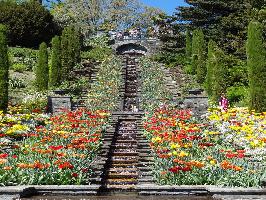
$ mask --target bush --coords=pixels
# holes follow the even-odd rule
[[[14,89],[17,88],[25,88],[26,87],[25,83],[21,80],[15,77],[10,79],[9,80],[9,86]]]
[[[108,48],[105,48],[98,47],[91,49],[92,50],[82,52],[81,56],[83,60],[84,59],[94,61],[103,61],[104,59],[112,54],[112,49]]]
[[[246,61],[238,60],[236,60],[229,58],[229,62],[233,64],[232,65],[229,70],[230,77],[229,78],[229,85],[233,86],[236,83],[242,84],[243,85],[248,86],[248,78],[247,65]]]
[[[7,111],[8,103],[8,92],[9,78],[9,74],[8,72],[9,68],[8,51],[6,34],[7,30],[6,27],[0,24],[0,110],[2,110],[5,112]]]
[[[39,51],[38,65],[36,69],[36,85],[39,91],[47,90],[48,88],[49,71],[48,64],[48,58],[47,45],[44,43],[43,42],[40,46]]]
[[[248,88],[244,86],[232,86],[227,89],[227,97],[231,105],[232,107],[232,105],[236,105],[238,103],[242,101],[243,102],[245,98],[247,98],[249,94],[248,93]],[[246,106],[248,105],[244,105],[242,106]]]
[[[9,51],[9,55],[10,61],[11,69],[17,68],[21,68],[13,65],[23,65],[25,66],[25,70],[30,71],[35,68],[36,68],[38,56],[38,50],[35,50],[27,48],[11,47],[10,46],[8,53]]]
[[[38,1],[25,1],[21,3],[17,3],[16,1],[0,1],[0,22],[7,26],[8,30],[8,34],[9,44],[12,46],[35,47],[38,47],[39,44],[44,41],[48,43],[57,31],[53,18],[49,11],[42,6]]]
[[[183,53],[164,52],[162,53],[156,54],[153,58],[154,61],[160,62],[164,64],[168,67],[172,68],[173,67],[177,67],[175,66],[181,65],[183,66],[187,64],[186,55]]]
[[[27,71],[27,66],[22,63],[16,63],[12,65],[10,69],[12,69],[16,72],[24,73],[22,72]]]

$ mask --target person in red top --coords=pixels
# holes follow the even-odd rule
[[[229,106],[229,102],[224,93],[222,93],[222,94],[219,101],[219,106],[221,107],[222,111],[227,111]]]

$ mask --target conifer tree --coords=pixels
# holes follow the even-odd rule
[[[73,69],[76,64],[80,62],[81,58],[80,56],[81,46],[81,39],[80,32],[74,26],[70,26],[66,28],[65,28],[62,35],[61,47],[62,51],[62,71],[63,69],[62,78],[64,80],[68,80],[72,78],[69,75],[70,73]]]
[[[225,54],[222,49],[216,48],[214,49],[213,66],[213,71],[212,69],[213,75],[212,90],[211,94],[212,94],[211,98],[214,102],[218,102],[219,98],[220,97],[222,93],[226,93],[226,90],[228,86],[227,84],[228,74],[228,68],[226,64],[227,63],[226,60],[227,59]]]
[[[52,51],[51,62],[51,66],[49,74],[49,87],[51,87],[56,86],[60,84],[61,74],[61,58],[60,53],[61,55],[60,48],[60,40],[59,36],[55,36],[52,40]]]
[[[69,74],[70,70],[69,51],[69,38],[70,36],[69,29],[68,27],[63,30],[61,40],[61,56],[62,74],[62,81],[64,81],[68,79]]]
[[[49,73],[48,61],[48,57],[47,46],[45,42],[41,43],[39,49],[38,64],[36,70],[36,85],[39,91],[43,91],[48,89]]]
[[[205,55],[205,47],[206,49],[205,44],[204,35],[202,31],[203,30],[195,30],[193,31],[192,46],[192,68],[193,74],[196,74],[197,81],[200,83],[203,83],[205,79],[206,74]]]
[[[266,51],[263,42],[263,31],[262,24],[258,22],[253,21],[249,23],[248,29],[247,52],[247,60],[249,76],[250,94],[250,106],[249,104],[250,109],[254,109],[257,112],[261,112],[266,111],[266,62],[265,64],[266,58]]]
[[[192,39],[191,34],[189,30],[187,30],[186,35],[186,58],[189,59],[191,58],[192,52]]]
[[[177,8],[178,10],[175,15],[176,19],[182,24],[184,24],[187,28],[192,29],[203,29],[206,38],[215,40],[220,48],[224,50],[227,53],[232,53],[238,56],[243,57],[245,53],[245,49],[244,49],[246,38],[246,27],[247,27],[250,15],[251,14],[250,9],[252,5],[255,0],[248,1],[244,0],[186,0],[186,3],[190,6],[181,6]],[[264,0],[256,0],[256,2],[262,1]]]
[[[81,56],[82,40],[81,33],[79,28],[74,28],[74,34],[73,32],[74,37],[73,41],[75,41],[74,45],[75,53],[75,60],[76,64],[81,62]]]
[[[210,40],[208,44],[208,55],[206,67],[207,68],[207,72],[205,82],[205,89],[209,97],[213,96],[212,95],[212,88],[214,81],[214,72],[216,64],[215,63],[216,60],[215,55],[215,51],[217,47],[217,44],[212,40]]]
[[[5,26],[0,24],[0,110],[4,112],[4,114],[7,110],[8,106],[8,93],[9,77],[8,79],[9,73],[8,74],[9,67],[8,54],[7,39],[7,35],[6,37],[7,30]]]

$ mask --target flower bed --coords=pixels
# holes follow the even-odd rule
[[[170,100],[171,100],[173,95],[171,93],[167,88],[166,85],[164,81],[164,75],[165,75],[161,69],[159,64],[153,62],[147,58],[145,58],[140,61],[141,73],[142,91],[141,96],[142,100],[141,101],[142,105],[141,105],[143,109],[148,110],[152,110],[160,105],[164,103],[170,104]]]
[[[146,114],[144,121],[145,135],[150,141],[150,145],[153,150],[155,159],[155,166],[154,173],[159,184],[196,185],[208,184],[213,185],[236,186],[259,186],[261,178],[265,176],[265,158],[258,154],[250,154],[249,149],[249,145],[236,145],[234,140],[225,139],[229,137],[234,138],[238,133],[234,132],[237,127],[242,127],[241,124],[229,126],[232,131],[226,132],[222,132],[217,129],[221,123],[233,123],[230,119],[239,120],[246,125],[242,128],[246,130],[245,126],[253,126],[254,136],[259,134],[262,127],[265,135],[265,115],[249,116],[245,114],[238,113],[233,117],[231,112],[224,114],[220,114],[214,111],[208,116],[211,120],[209,125],[207,120],[205,123],[199,122],[194,118],[188,110],[179,110],[169,107],[165,107]],[[265,140],[261,138],[258,143],[259,144]],[[251,120],[256,118],[256,121]]]
[[[7,185],[40,184],[47,185],[58,184],[62,185],[67,184],[83,184],[88,183],[91,172],[90,165],[101,143],[101,136],[106,124],[109,114],[107,111],[102,111],[98,110],[93,112],[83,110],[79,110],[74,112],[66,112],[57,116],[53,116],[46,120],[46,126],[41,126],[37,125],[34,130],[33,128],[26,131],[33,130],[25,134],[26,138],[18,143],[12,144],[12,149],[4,153],[0,153],[0,185]],[[15,126],[24,131],[26,130],[26,126],[18,123],[16,125],[12,125],[11,128]],[[1,135],[8,134],[8,130],[3,134]],[[5,119],[6,117],[2,115],[2,119]]]
[[[104,109],[105,110],[113,110],[118,106],[119,89],[122,83],[122,64],[120,60],[118,58],[111,56],[102,63],[100,68],[97,74],[97,79],[92,85],[89,91],[88,97],[87,106],[90,110]]]
[[[208,113],[208,118],[213,128],[216,132],[210,132],[213,133],[218,133],[223,134],[223,138],[225,142],[233,143],[246,149],[248,152],[253,153],[265,155],[266,151],[265,146],[266,148],[266,113],[259,114],[257,113],[251,112],[246,108],[233,108],[228,110],[228,112],[221,112],[220,109],[211,109],[209,115]]]
[[[101,143],[102,134],[108,123],[110,113],[117,105],[119,94],[119,88],[122,82],[121,67],[121,63],[119,59],[114,57],[109,57],[101,66],[97,75],[97,81],[93,83],[88,96],[87,110],[78,110],[74,112],[66,111],[58,115],[52,116],[34,113],[28,114],[19,114],[24,110],[22,107],[10,108],[10,114],[0,114],[0,133],[2,138],[0,138],[0,166],[0,185],[51,185],[88,184],[92,171],[90,167],[93,162]]]

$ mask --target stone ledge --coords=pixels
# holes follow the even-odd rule
[[[44,194],[65,195],[67,194],[72,195],[96,195],[99,190],[100,186],[101,185],[81,185],[80,186],[76,185],[40,185],[20,186],[12,186],[0,187],[0,195],[15,195],[21,197],[28,197],[40,194]]]
[[[188,185],[175,186],[167,185],[162,185],[162,186],[154,184],[139,184],[135,187],[139,192],[139,194],[152,195],[159,195],[162,193],[171,195],[171,193],[184,193],[197,195],[201,195],[205,193],[209,195],[266,195],[266,188],[248,188],[234,187],[236,188],[227,187],[211,186],[205,185],[207,186],[201,185],[192,186]]]

